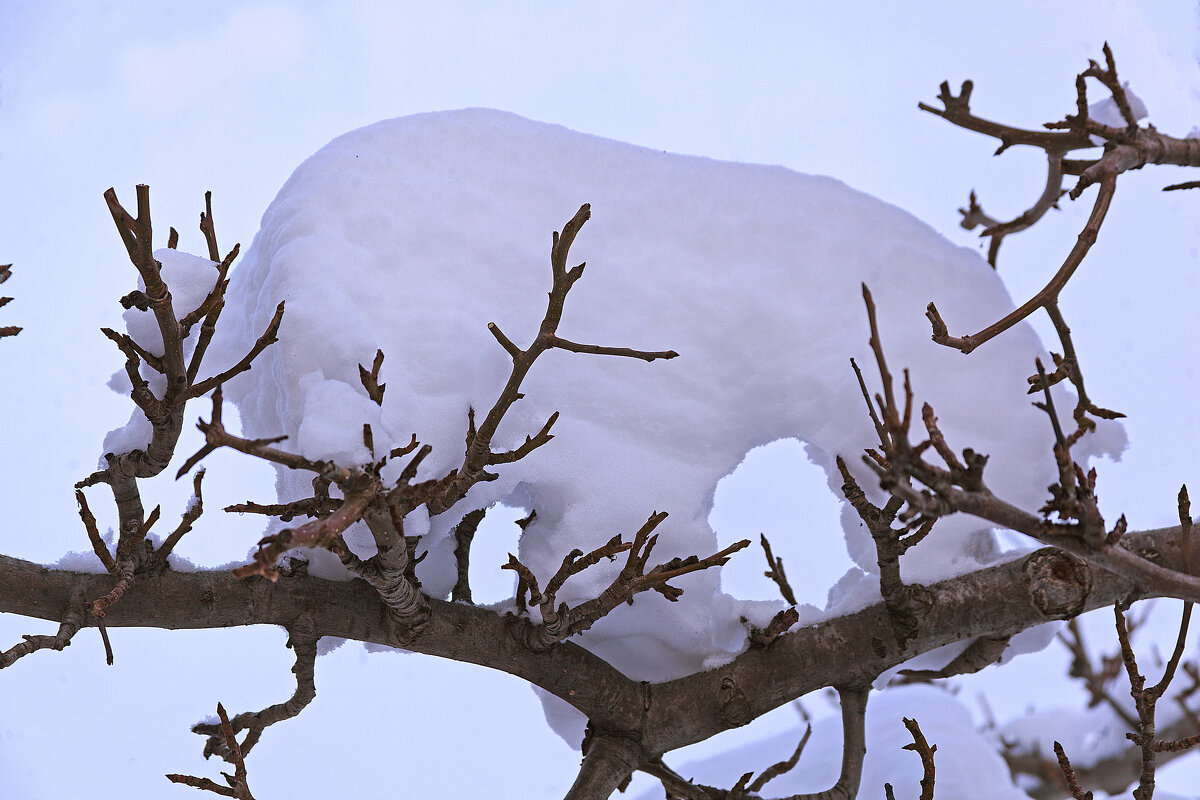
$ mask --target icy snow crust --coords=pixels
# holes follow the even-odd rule
[[[1053,476],[1048,422],[1023,393],[1036,356],[1046,357],[1030,327],[1020,326],[967,357],[932,343],[924,306],[934,300],[955,333],[975,331],[1014,307],[996,273],[973,251],[953,246],[911,215],[826,177],[657,152],[490,110],[463,110],[388,120],[339,137],[299,166],[264,215],[261,230],[235,270],[211,364],[233,363],[262,331],[280,299],[288,304],[278,342],[225,391],[238,405],[248,437],[285,435],[299,453],[348,465],[367,461],[361,425],[371,424],[378,453],[416,438],[433,447],[417,479],[439,477],[462,462],[468,409],[489,410],[509,373],[510,359],[486,329],[491,321],[523,348],[539,328],[550,283],[550,236],[586,201],[594,213],[574,244],[571,262],[588,261],[587,271],[569,295],[559,334],[577,342],[680,352],[679,359],[653,362],[551,351],[535,365],[495,441],[496,450],[515,447],[559,410],[553,441],[520,462],[496,468],[499,480],[475,485],[463,503],[431,520],[422,508],[406,519],[407,534],[423,534],[428,556],[417,570],[426,592],[445,597],[454,582],[452,529],[465,512],[503,500],[537,510],[520,543],[519,557],[545,583],[573,547],[589,551],[619,532],[629,538],[655,509],[668,511],[651,564],[676,556],[707,555],[726,543],[707,524],[715,485],[755,446],[789,436],[805,441],[835,491],[842,484],[832,458],[841,453],[867,489],[876,484],[858,456],[876,441],[848,358],[854,356],[877,391],[860,283],[871,286],[892,371],[910,367],[917,400],[932,402],[950,444],[992,454],[988,483],[998,494],[1026,507],[1038,507]],[[648,592],[609,615],[579,640],[635,679],[662,681],[726,661],[746,645],[741,616],[763,625],[781,604],[743,602],[722,593],[717,570],[678,579],[685,592],[677,604]],[[903,561],[906,579],[928,582],[976,569],[996,556],[984,523],[960,515],[946,519]],[[826,611],[803,607],[800,625],[863,606],[878,599],[873,542],[848,508],[842,531],[857,569],[838,582]],[[569,580],[559,599],[574,604],[597,595],[610,581],[620,562],[600,565]],[[358,378],[358,363],[369,365],[378,347],[387,355],[380,378],[388,385],[382,409],[369,400]],[[786,561],[838,534],[796,522],[794,542],[774,544]],[[311,495],[310,475],[281,471],[277,484],[280,501]],[[347,535],[352,548],[372,552],[366,529]],[[313,570],[345,578],[332,556]],[[1107,444],[1120,449],[1120,428],[1108,429]]]

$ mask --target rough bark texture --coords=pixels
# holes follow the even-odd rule
[[[884,670],[937,647],[980,636],[1007,636],[1036,625],[1118,602],[1138,591],[1132,584],[1055,549],[1044,548],[1024,557],[928,587],[938,599],[903,653],[895,645],[887,605],[881,601],[859,612],[781,635],[769,647],[749,649],[726,666],[661,684],[644,684],[631,680],[582,648],[567,641],[539,654],[524,647],[511,632],[512,623],[493,611],[431,599],[429,622],[402,644],[395,639],[385,604],[364,581],[336,582],[308,576],[281,576],[274,584],[260,577],[240,581],[224,570],[180,574],[169,570],[139,578],[103,618],[107,627],[218,628],[259,624],[290,626],[307,615],[314,635],[344,637],[482,665],[522,677],[579,708],[599,729],[631,735],[649,754],[660,754],[745,724],[772,709],[824,686],[868,683]],[[55,621],[63,619],[73,591],[89,595],[108,585],[106,576],[55,570],[0,555],[0,611]],[[1178,527],[1126,534],[1127,543],[1165,567],[1182,568]]]

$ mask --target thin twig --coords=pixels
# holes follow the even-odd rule
[[[650,589],[658,592],[671,601],[677,601],[683,590],[669,584],[670,580],[689,573],[723,565],[734,552],[749,546],[749,540],[742,540],[702,559],[694,555],[683,558],[674,558],[647,571],[646,566],[658,538],[652,532],[668,515],[664,512],[653,512],[630,542],[623,542],[619,535],[586,555],[581,550],[573,550],[564,557],[561,567],[547,584],[545,592],[539,591],[536,578],[531,571],[510,554],[510,561],[503,568],[515,570],[530,589],[531,601],[539,605],[543,621],[540,625],[525,624],[514,627],[514,632],[525,645],[535,651],[543,651],[572,635],[583,632],[621,603],[631,602],[636,594]],[[564,603],[557,604],[557,592],[569,577],[594,565],[604,558],[612,559],[621,552],[627,553],[625,565],[612,582],[600,595],[573,608]]]
[[[221,786],[210,779],[178,774],[166,774],[167,778],[174,783],[181,783],[239,800],[254,800],[247,783],[247,772],[242,753],[224,707],[218,702],[217,710],[220,721],[219,729],[229,754],[227,760],[235,765],[235,772],[233,776],[223,773],[228,786]]]
[[[65,612],[56,635],[23,635],[21,642],[8,649],[0,652],[0,669],[10,666],[24,656],[42,649],[51,649],[59,651],[70,645],[72,639],[84,623],[83,611],[80,602],[72,601]]]
[[[773,555],[769,541],[764,534],[760,534],[760,543],[763,549],[769,569],[763,575],[775,582],[787,603],[793,606],[797,603],[794,592],[787,578],[782,559]]]

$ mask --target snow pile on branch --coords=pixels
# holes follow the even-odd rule
[[[234,360],[261,331],[281,299],[288,305],[277,344],[266,351],[251,372],[225,387],[251,437],[288,435],[287,448],[345,465],[366,462],[362,425],[369,422],[379,454],[416,439],[433,447],[417,480],[439,477],[461,463],[469,409],[489,410],[509,373],[510,358],[487,330],[491,321],[521,348],[536,334],[550,285],[549,238],[586,201],[594,213],[574,244],[572,259],[590,265],[568,298],[559,334],[571,341],[681,353],[665,363],[551,350],[537,362],[495,440],[496,450],[516,447],[559,410],[553,441],[519,462],[498,466],[499,479],[475,485],[462,503],[432,519],[420,508],[405,520],[406,534],[423,534],[418,575],[429,595],[446,596],[455,579],[452,528],[466,512],[502,501],[537,511],[523,535],[518,558],[545,582],[573,547],[591,551],[618,533],[631,536],[654,510],[666,511],[653,561],[715,552],[720,546],[707,521],[716,484],[755,446],[792,436],[805,442],[835,491],[842,483],[832,459],[843,454],[865,488],[875,484],[858,455],[876,441],[849,360],[852,356],[874,377],[860,284],[871,285],[890,365],[910,368],[918,401],[932,402],[950,445],[992,454],[988,483],[1000,497],[1036,509],[1054,477],[1049,423],[1023,393],[1041,347],[1030,327],[1022,325],[968,357],[932,343],[924,306],[934,300],[954,328],[977,330],[1014,307],[997,275],[975,252],[953,246],[905,212],[829,179],[768,167],[665,154],[487,110],[464,110],[385,121],[337,138],[298,168],[263,217],[261,231],[234,274],[224,317],[227,339],[213,344],[213,361]],[[763,625],[781,605],[743,602],[722,594],[717,570],[679,578],[684,594],[676,604],[649,592],[601,620],[579,640],[635,679],[664,680],[724,661],[746,646],[741,616]],[[976,569],[996,556],[986,524],[961,515],[946,519],[902,562],[907,579],[927,582]],[[801,625],[878,600],[874,543],[849,509],[843,518],[847,548],[861,569],[841,582],[829,610],[802,609]],[[613,578],[607,563],[570,578],[558,598],[573,605],[596,596]],[[797,519],[794,541],[775,543],[776,552],[796,560],[837,532],[809,529]],[[370,365],[378,348],[387,355],[379,379],[388,385],[382,408],[369,399],[359,380],[358,364]],[[283,471],[277,483],[281,502],[311,494],[310,475]],[[346,539],[364,555],[372,549],[366,529]],[[1120,448],[1120,430],[1112,429],[1107,445]]]
[[[1128,124],[1114,100],[1111,96],[1088,105],[1088,117],[1094,121],[1116,128],[1124,128]],[[1128,82],[1123,82],[1122,87],[1135,120],[1145,119],[1148,115],[1148,111],[1143,100],[1133,92]]]

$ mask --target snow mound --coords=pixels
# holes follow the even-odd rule
[[[1011,774],[991,739],[977,731],[966,708],[952,694],[929,685],[916,685],[873,692],[867,705],[865,726],[867,746],[858,798],[873,800],[884,796],[884,783],[892,783],[896,800],[915,800],[920,796],[922,768],[918,754],[902,749],[913,742],[901,719],[915,718],[929,745],[936,745],[935,762],[936,773],[935,792],[936,800],[972,800],[984,796],[992,800],[1028,800],[1028,796],[1014,785]],[[812,735],[795,767],[767,784],[763,796],[780,797],[826,790],[837,782],[841,765],[843,741],[840,714],[835,713],[814,722]],[[795,731],[748,742],[711,758],[671,765],[683,776],[701,784],[729,788],[744,772],[759,772],[791,756],[805,728],[798,719]],[[642,793],[639,800],[661,797],[661,788]]]
[[[363,463],[362,425],[370,422],[378,453],[417,438],[433,447],[417,479],[439,477],[461,462],[469,408],[489,410],[509,374],[510,360],[486,329],[490,321],[523,348],[538,329],[550,285],[549,238],[586,201],[594,212],[573,246],[572,261],[590,265],[568,298],[559,335],[576,342],[680,352],[666,363],[550,351],[535,365],[493,446],[514,448],[559,410],[553,441],[520,462],[498,467],[499,480],[476,485],[458,507],[430,519],[422,508],[405,521],[430,553],[417,571],[427,593],[444,597],[454,582],[452,529],[465,512],[501,501],[537,510],[537,520],[524,532],[518,557],[545,583],[571,548],[593,549],[617,533],[630,537],[654,510],[668,511],[651,564],[720,548],[708,520],[715,485],[754,447],[788,436],[807,442],[835,491],[842,484],[832,459],[841,453],[866,488],[875,484],[858,455],[875,440],[849,360],[853,355],[877,389],[860,284],[872,287],[891,369],[910,368],[917,399],[932,402],[950,444],[992,454],[988,485],[1013,502],[1037,508],[1054,478],[1048,422],[1023,393],[1036,355],[1047,359],[1030,327],[1021,326],[966,357],[932,343],[924,306],[934,300],[955,333],[978,330],[1014,307],[997,275],[974,251],[954,246],[907,213],[826,177],[802,175],[785,169],[666,154],[488,110],[462,110],[385,121],[339,137],[300,165],[268,209],[253,244],[236,267],[210,366],[235,362],[261,332],[281,299],[288,304],[279,339],[249,372],[226,387],[252,437],[287,434],[287,445],[309,457]],[[676,604],[650,592],[604,619],[580,641],[635,679],[666,680],[727,660],[746,645],[741,616],[764,621],[778,605],[745,603],[722,594],[716,570],[678,579],[685,592]],[[986,525],[963,515],[947,519],[903,561],[906,578],[928,582],[972,570],[996,557]],[[842,518],[848,550],[863,572],[850,585],[870,584],[876,558],[870,537],[850,510]],[[592,568],[568,581],[559,599],[574,604],[597,595],[610,581],[620,562]],[[369,365],[378,347],[387,355],[380,378],[388,387],[382,408],[369,400],[358,379],[358,364]],[[835,531],[810,531],[799,519],[794,543],[776,543],[775,551],[797,559]],[[310,474],[279,473],[280,501],[311,494]],[[1098,440],[1114,451],[1124,444],[1120,428],[1111,425]],[[844,604],[874,602],[870,592],[842,591]],[[366,530],[347,535],[352,547],[370,553]],[[341,570],[314,561],[313,572]]]

